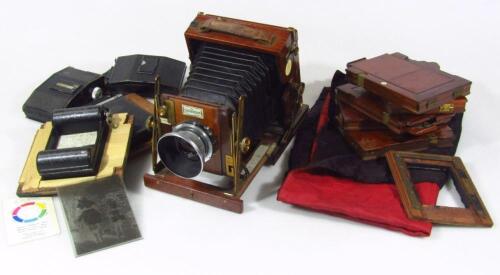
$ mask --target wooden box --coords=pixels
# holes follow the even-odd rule
[[[440,126],[448,123],[453,117],[455,113],[447,114],[422,114],[418,115],[412,114],[392,114],[386,111],[384,101],[380,98],[368,92],[361,87],[348,83],[337,88],[336,95],[336,100],[350,106],[350,107],[375,121],[384,125],[394,133],[399,134],[423,135],[437,130]]]
[[[357,60],[348,64],[346,69],[348,78],[350,82],[364,88],[370,92],[378,95],[383,98],[416,114],[421,114],[435,109],[446,103],[450,102],[457,98],[468,95],[470,91],[471,82],[458,76],[447,73],[441,70],[432,63],[421,63],[410,60],[405,56],[399,53],[393,54],[384,54],[374,58]]]
[[[358,155],[364,160],[377,159],[375,158],[384,157],[385,153],[392,150],[405,151],[420,151],[425,150],[431,147],[449,147],[453,146],[454,136],[452,129],[448,126],[444,126],[437,131],[426,135],[418,136],[403,136],[395,134],[388,130],[341,130],[341,131],[345,138],[352,146]]]

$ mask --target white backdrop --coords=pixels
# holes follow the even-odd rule
[[[335,69],[343,69],[348,61],[389,52],[400,51],[415,59],[438,61],[443,69],[471,80],[473,84],[463,124],[464,129],[458,152],[465,164],[494,220],[500,223],[500,185],[498,181],[500,144],[498,123],[500,96],[497,86],[500,76],[500,4],[494,1],[386,1],[212,1],[208,2],[182,1],[79,1],[2,1],[0,8],[0,42],[1,116],[0,200],[14,196],[18,179],[35,132],[40,124],[24,117],[20,108],[33,89],[53,73],[69,65],[88,71],[103,72],[111,66],[117,56],[139,53],[167,56],[189,62],[183,33],[198,11],[278,25],[298,28],[302,76],[306,86],[305,102],[312,104],[323,86],[327,85]],[[144,238],[143,240],[74,259],[69,233],[63,218],[61,204],[55,199],[62,231],[59,236],[11,247],[6,246],[3,222],[0,226],[0,274],[123,274],[258,274],[315,274],[378,273],[421,274],[425,273],[458,274],[497,274],[500,236],[497,226],[491,229],[478,229],[435,226],[430,238],[415,238],[383,229],[293,207],[275,200],[286,164],[286,153],[276,166],[264,168],[245,194],[245,212],[239,215],[145,188],[142,179],[143,173],[150,170],[149,155],[130,161],[126,173],[127,192]],[[439,202],[453,203],[453,196],[442,195]]]

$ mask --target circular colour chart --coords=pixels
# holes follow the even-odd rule
[[[27,223],[34,222],[41,218],[47,214],[46,206],[44,203],[38,202],[29,202],[22,204],[14,209],[12,213],[12,216],[15,221],[22,223]],[[39,213],[34,215],[32,215],[29,217],[20,217],[19,212],[26,207],[36,207],[39,209]]]

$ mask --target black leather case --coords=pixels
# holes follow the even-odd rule
[[[173,94],[177,94],[183,82],[186,69],[186,63],[166,57],[145,55],[130,55],[126,56],[118,57],[115,62],[115,66],[105,73],[107,77],[107,89],[113,93],[136,93],[142,96],[152,97],[153,93],[156,75],[160,77],[160,87],[162,92]]]
[[[33,92],[24,104],[22,108],[28,118],[42,122],[49,121],[52,117],[52,112],[57,109],[82,106],[87,104],[92,101],[92,92],[95,87],[104,88],[104,77],[95,73],[79,70],[72,67],[68,67],[55,73],[39,86]]]

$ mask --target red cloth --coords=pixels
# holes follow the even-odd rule
[[[395,185],[382,183],[374,184],[361,183],[348,179],[337,178],[333,176],[311,173],[310,169],[299,169],[289,172],[278,194],[278,200],[288,203],[318,211],[340,216],[404,233],[413,236],[430,236],[432,226],[430,222],[411,220],[407,217],[399,198]],[[415,184],[415,189],[423,204],[435,205],[439,189],[438,184],[424,182]]]
[[[331,101],[331,93],[327,93],[324,103],[321,107],[321,111],[317,122],[316,129],[316,136],[320,136],[319,135],[323,127],[327,125],[329,121],[329,104]],[[317,148],[317,140],[315,139],[312,145],[311,151],[310,153],[309,160],[311,160],[312,159]]]
[[[307,163],[309,168],[298,168],[289,172],[278,193],[278,200],[306,208],[335,215],[397,231],[413,236],[430,236],[432,224],[424,221],[412,220],[408,218],[400,201],[398,193],[394,184],[382,183],[365,183],[337,177],[319,171],[314,166],[313,160],[318,148],[318,139],[322,130],[329,122],[331,114],[330,113],[331,93],[326,90],[326,94],[321,96],[315,106],[319,111],[311,133],[314,137],[310,140],[311,144],[310,150],[306,155],[309,159]],[[423,182],[415,184],[415,189],[422,203],[435,206],[439,190],[438,183]]]

